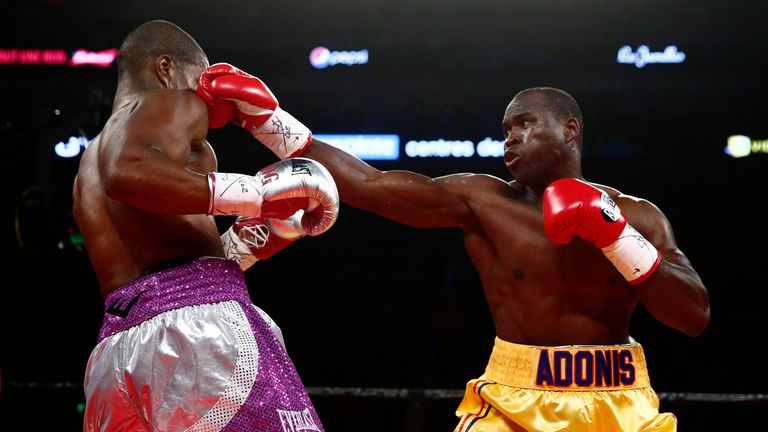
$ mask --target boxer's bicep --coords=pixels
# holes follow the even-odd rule
[[[198,101],[199,107],[189,101],[196,96],[179,93],[159,92],[143,98],[119,118],[119,122],[109,135],[103,136],[99,150],[99,168],[107,195],[111,198],[148,211],[173,214],[203,213],[208,199],[207,177],[202,173],[196,173],[187,169],[193,141],[204,139],[207,123],[204,105]],[[172,195],[174,200],[167,200]]]

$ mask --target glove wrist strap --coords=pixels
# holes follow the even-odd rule
[[[630,284],[639,284],[648,278],[656,269],[660,263],[661,257],[659,251],[638,232],[627,223],[624,229],[618,239],[608,246],[601,249],[608,259],[618,270]]]
[[[299,156],[305,152],[311,142],[312,138],[311,131],[293,116],[278,106],[267,122],[258,126],[253,127],[250,131],[253,136],[278,156],[281,160],[293,157]],[[241,126],[245,126],[247,122],[243,122]]]
[[[234,231],[231,226],[221,237],[221,239],[226,258],[234,261],[238,263],[243,271],[245,271],[258,261],[257,257],[253,255],[248,246]]]
[[[210,195],[208,213],[210,215],[217,215],[238,216],[243,215],[256,217],[260,215],[263,198],[261,181],[258,177],[240,174],[208,172],[208,182]]]

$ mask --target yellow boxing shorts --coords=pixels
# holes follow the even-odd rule
[[[568,431],[572,432],[601,431],[607,432],[628,431],[676,431],[677,420],[672,413],[659,414],[659,400],[651,385],[642,348],[639,344],[597,346],[593,345],[552,347],[520,345],[503,341],[497,337],[484,375],[468,382],[465,395],[456,413],[460,420],[454,432],[517,431]]]

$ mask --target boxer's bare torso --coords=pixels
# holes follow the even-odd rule
[[[85,240],[90,259],[100,284],[103,296],[140,276],[152,267],[169,260],[187,257],[223,255],[220,238],[213,218],[205,214],[205,197],[196,198],[187,193],[172,194],[176,188],[187,188],[182,179],[169,173],[169,166],[185,171],[197,182],[193,187],[203,185],[206,173],[216,169],[216,156],[206,140],[207,120],[205,107],[192,92],[184,90],[156,89],[116,100],[116,107],[101,133],[94,138],[82,157],[74,186],[73,213]],[[198,207],[197,214],[178,214],[185,205],[191,209]],[[144,184],[133,189],[130,183]],[[170,201],[164,206],[162,200]]]

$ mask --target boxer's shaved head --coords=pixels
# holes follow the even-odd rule
[[[125,74],[133,74],[142,69],[160,55],[168,55],[180,67],[191,65],[199,65],[201,58],[206,59],[204,51],[194,39],[184,30],[172,23],[161,20],[154,20],[141,25],[127,35],[120,47],[117,60],[118,68],[118,80]]]

